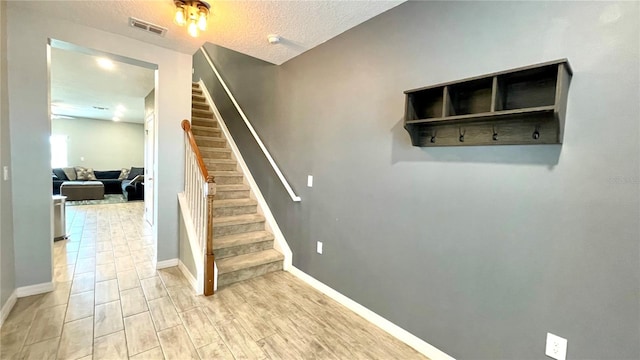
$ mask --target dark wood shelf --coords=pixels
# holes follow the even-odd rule
[[[449,123],[457,121],[483,121],[489,119],[497,119],[505,117],[511,117],[517,115],[528,115],[553,113],[555,110],[555,106],[544,106],[531,108],[508,110],[504,110],[491,112],[487,112],[475,114],[458,115],[438,118],[429,118],[405,121],[406,124],[415,124],[430,123],[434,124],[439,123]]]
[[[482,145],[531,144],[562,144],[568,89],[572,74],[568,61],[563,59],[554,61],[427,87],[406,91],[405,128],[409,133],[414,146],[459,146]]]

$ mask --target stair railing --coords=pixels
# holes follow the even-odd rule
[[[200,50],[209,64],[215,75],[227,94],[230,100],[231,100],[239,114],[260,148],[289,195],[294,202],[300,202],[302,198],[295,194],[291,186],[284,176],[280,169],[255,130],[244,112],[238,103],[220,74],[218,70],[209,56],[205,48],[201,46]]]
[[[191,123],[186,119],[182,121],[181,126],[185,133],[185,195],[194,225],[201,252],[204,254],[204,296],[212,295],[214,291],[214,265],[213,242],[213,218],[214,214],[213,201],[216,190],[216,185],[213,176],[209,175],[205,164],[203,160],[191,129]]]

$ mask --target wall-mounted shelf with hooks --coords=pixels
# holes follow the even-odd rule
[[[573,74],[567,59],[554,61],[427,87],[406,91],[405,129],[409,132],[413,146],[450,146],[536,144],[562,144],[568,89]]]

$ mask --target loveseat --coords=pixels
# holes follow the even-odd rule
[[[130,169],[99,171],[88,168],[78,167],[68,167],[66,168],[56,168],[52,169],[52,188],[54,196],[60,194],[61,185],[65,182],[72,181],[76,182],[91,181],[100,181],[104,186],[104,194],[122,194],[128,201],[135,200],[144,200],[144,187],[142,179],[144,172],[144,168],[140,167],[131,167]]]

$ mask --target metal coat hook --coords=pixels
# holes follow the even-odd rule
[[[460,133],[459,140],[460,142],[464,142],[464,136],[466,132],[466,130],[459,129],[459,135]]]
[[[498,135],[497,131],[495,127],[493,127],[493,134],[492,139],[495,141],[499,140],[498,139]]]
[[[539,127],[540,126],[536,125],[535,129],[532,135],[532,138],[536,140],[538,140],[540,138]]]

